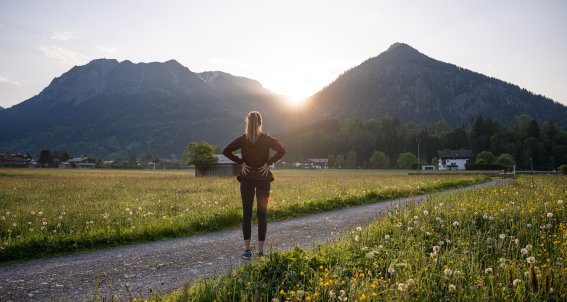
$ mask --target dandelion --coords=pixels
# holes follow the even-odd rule
[[[390,235],[385,235],[384,238],[385,240],[389,240],[390,239]]]
[[[521,280],[519,279],[514,279],[512,283],[514,287],[515,286],[518,286],[521,282]]]
[[[42,223],[44,226],[47,225],[47,221],[43,221]]]
[[[448,288],[450,292],[452,292],[456,290],[456,286],[453,284],[449,284]]]
[[[489,216],[486,214],[484,214],[483,217],[483,219],[488,219]]]
[[[131,211],[129,211],[129,215],[133,215],[133,212]]]
[[[360,226],[355,229],[358,231],[362,231],[362,226],[361,228]]]
[[[398,222],[397,224],[396,222],[396,227],[401,227],[403,225],[402,222]]]
[[[500,234],[499,237],[502,241],[503,240],[506,238],[506,235],[504,234]]]
[[[493,273],[493,268],[491,267],[489,267],[485,269],[485,273],[488,274],[493,274],[494,272]]]
[[[547,212],[547,218],[552,218],[553,217],[553,213],[549,212],[548,214]]]
[[[336,293],[332,290],[330,290],[329,295],[329,296],[331,299],[335,299],[336,297]],[[280,293],[281,295],[281,292]]]
[[[438,253],[439,252],[441,247],[437,245],[435,245],[434,247],[433,245],[433,249],[432,247],[434,253]]]
[[[411,286],[415,284],[415,280],[413,278],[409,278],[407,282],[408,286]]]
[[[414,216],[413,218],[414,220],[418,220],[418,216]]]
[[[408,285],[404,283],[400,283],[399,285],[398,283],[398,291],[403,292],[407,290],[408,286]]]
[[[43,214],[43,212],[41,211],[37,214],[40,216],[44,215]]]
[[[297,292],[297,296],[302,297],[304,296],[305,292],[302,290],[298,290]]]
[[[426,215],[430,214],[429,213],[427,210],[423,210],[423,214]]]
[[[17,226],[17,223],[13,223],[12,226],[15,227]]]
[[[525,248],[529,251],[533,250],[532,249],[532,245],[530,244],[528,244],[528,246],[527,244]]]
[[[460,223],[457,221],[455,221],[455,223],[454,221],[452,225],[456,227],[460,226]]]
[[[388,273],[394,274],[396,272],[394,267],[392,266],[394,265],[390,265],[387,270]]]
[[[359,237],[357,234],[354,239],[355,241],[359,241]]]
[[[528,264],[534,264],[536,261],[534,257],[532,256],[533,257],[528,257],[526,260]]]
[[[533,227],[532,226],[532,224],[528,223],[526,226],[529,228]]]
[[[526,248],[522,248],[520,251],[522,255],[527,255],[528,253],[528,249]]]
[[[445,277],[446,276],[451,276],[453,274],[452,270],[447,268],[447,269],[444,270]]]
[[[374,252],[370,252],[366,254],[365,257],[365,258],[369,259],[373,259],[374,257]]]
[[[564,204],[563,203],[563,200],[559,200],[556,202],[560,205]]]

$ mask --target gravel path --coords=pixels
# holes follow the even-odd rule
[[[0,265],[0,301],[47,301],[52,300],[81,301],[93,296],[95,290],[100,283],[99,293],[104,297],[109,298],[112,284],[113,293],[123,297],[127,294],[126,287],[137,296],[141,294],[146,295],[150,292],[168,293],[180,288],[186,283],[202,278],[212,277],[224,273],[243,262],[239,257],[242,251],[241,232],[240,227],[227,230],[200,235],[124,246],[96,251],[6,265]],[[387,210],[395,205],[422,201],[428,198],[428,194],[354,207],[271,223],[268,226],[267,246],[271,245],[273,249],[286,250],[296,246],[308,248],[337,236],[358,226],[365,226],[382,216]],[[506,184],[508,180],[494,180],[472,187],[486,187]],[[449,194],[457,190],[450,190],[438,194]],[[256,238],[254,226],[252,238]]]

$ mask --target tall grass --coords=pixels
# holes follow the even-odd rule
[[[455,194],[438,196],[416,206],[396,208],[383,219],[367,227],[363,225],[341,239],[307,252],[298,248],[288,252],[273,252],[265,259],[237,269],[226,275],[213,280],[202,281],[171,296],[154,298],[158,300],[191,301],[438,301],[567,301],[567,212],[564,205],[567,200],[567,177],[536,177],[536,187],[532,187],[530,178],[522,178],[507,186],[463,191]]]
[[[38,257],[115,245],[207,232],[240,224],[241,204],[238,184],[234,178],[194,178],[191,172],[80,170],[4,170],[0,171],[0,262]],[[433,191],[485,181],[485,177],[476,176],[440,177],[405,176],[398,173],[374,173],[366,171],[296,171],[274,171],[277,178],[272,187],[272,201],[269,206],[270,219],[282,219],[287,217],[304,215],[357,204]]]

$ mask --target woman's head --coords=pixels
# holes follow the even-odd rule
[[[256,111],[252,111],[247,115],[246,119],[246,123],[245,132],[247,140],[252,143],[255,143],[262,130],[262,117],[260,113]]]

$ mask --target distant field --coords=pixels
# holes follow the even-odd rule
[[[195,178],[192,171],[143,171],[24,169],[1,169],[0,174],[0,262],[58,254],[94,248],[205,232],[238,225],[241,218],[241,205],[238,183],[234,178]],[[486,181],[486,176],[407,176],[405,171],[315,170],[281,170],[274,172],[276,179],[272,187],[272,200],[269,206],[269,216],[272,220],[324,211],[352,205],[429,192]]]

